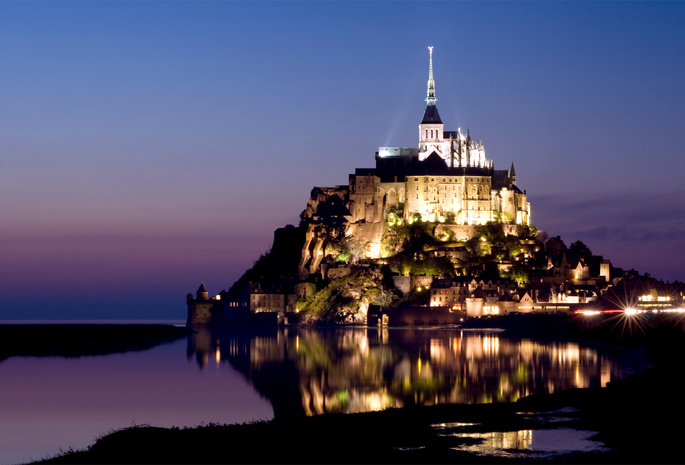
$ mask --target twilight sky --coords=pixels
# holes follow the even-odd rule
[[[685,280],[685,160],[682,135],[685,118],[685,2],[414,2],[410,1],[278,2],[181,1],[129,2],[0,1],[0,319],[125,318],[185,318],[185,294],[204,281],[211,293],[226,289],[271,245],[274,228],[297,222],[312,187],[345,184],[356,167],[372,167],[377,146],[416,146],[425,103],[429,45],[433,45],[437,103],[446,130],[469,128],[473,137],[484,141],[487,155],[500,170],[515,162],[518,185],[529,194],[534,225],[568,244],[579,239],[617,266],[671,280]]]

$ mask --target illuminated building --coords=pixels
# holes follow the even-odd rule
[[[333,200],[341,204],[339,217],[344,219],[347,234],[369,245],[364,254],[365,258],[379,258],[383,256],[380,243],[384,228],[398,222],[411,222],[418,218],[425,221],[445,223],[440,227],[450,230],[457,240],[467,240],[475,234],[475,227],[490,222],[502,223],[507,234],[515,234],[516,225],[530,225],[531,208],[525,191],[521,191],[516,183],[516,174],[513,163],[508,170],[494,170],[494,163],[486,158],[483,142],[472,139],[470,131],[446,131],[436,105],[435,83],[433,75],[432,47],[430,47],[429,77],[425,111],[419,126],[418,147],[380,147],[375,157],[376,168],[358,168],[350,175],[348,186],[316,187],[302,216],[316,223],[319,207],[323,203]],[[323,255],[319,232],[314,225],[307,238],[300,267],[300,276],[318,271]]]
[[[655,289],[650,289],[648,293],[639,296],[638,299],[637,308],[641,310],[650,310],[654,311],[672,309],[674,308],[674,304],[670,295],[665,295],[661,294]]]
[[[472,140],[469,130],[464,135],[459,127],[456,131],[445,131],[436,103],[431,46],[428,88],[424,115],[419,127],[419,142],[417,148],[397,147],[380,147],[376,155],[376,169],[357,169],[354,175],[350,175],[349,192],[352,222],[383,220],[389,211],[394,208],[402,211],[403,218],[408,221],[418,215],[425,221],[446,221],[448,217],[458,225],[477,225],[491,221],[530,225],[530,206],[525,193],[516,186],[516,175],[513,164],[509,170],[494,170],[494,163],[486,158],[483,142]]]
[[[517,310],[517,304],[510,295],[515,292],[517,288],[515,282],[505,279],[485,282],[467,278],[457,278],[444,280],[434,280],[430,292],[430,307],[445,307],[453,310],[463,310],[467,316],[480,316],[490,314],[508,313]]]

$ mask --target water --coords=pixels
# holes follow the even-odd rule
[[[99,436],[118,428],[144,424],[159,426],[191,426],[210,423],[235,423],[298,414],[350,413],[421,404],[514,401],[531,393],[554,392],[574,387],[602,386],[642,369],[648,361],[642,356],[615,348],[588,346],[573,342],[538,342],[526,339],[508,339],[496,332],[465,332],[452,328],[393,329],[359,328],[315,329],[286,327],[247,332],[224,330],[207,331],[144,351],[75,358],[43,357],[11,357],[0,364],[0,464],[14,464],[39,459],[69,448],[84,449]]]
[[[484,431],[479,423],[463,423],[457,422],[436,424],[432,425],[438,436],[455,441],[462,444],[450,448],[456,450],[469,452],[478,456],[508,458],[526,461],[534,459],[559,460],[568,454],[591,452],[605,452],[610,450],[602,444],[591,439],[597,432],[569,427],[574,424],[578,410],[574,408],[563,408],[546,412],[521,412],[521,416],[526,418],[527,422],[538,427],[508,431]]]
[[[134,320],[128,319],[94,319],[90,320],[76,319],[77,320],[70,319],[62,320],[44,319],[26,320],[17,319],[13,320],[0,320],[0,325],[16,324],[21,325],[48,324],[119,324],[123,325],[128,324],[163,324],[177,326],[186,326],[186,320],[174,319],[154,319],[142,320],[138,319]]]
[[[188,343],[186,338],[145,351],[75,358],[51,357],[13,357],[0,362],[0,464],[13,464],[36,460],[69,448],[82,449],[93,443],[97,437],[115,429],[144,424],[163,426],[191,426],[209,423],[230,423],[273,418],[273,411],[267,399],[261,397],[244,377],[226,364],[208,366],[201,370],[194,361],[186,356]]]

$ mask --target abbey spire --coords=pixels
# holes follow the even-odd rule
[[[421,124],[442,124],[442,122],[435,103],[437,100],[435,96],[435,82],[433,76],[433,71],[432,56],[433,46],[429,47],[429,74],[426,103],[427,101],[427,106],[425,110],[423,119]]]
[[[433,75],[432,55],[433,47],[428,47],[430,55],[428,88],[426,100],[427,104],[421,124],[419,126],[419,159],[423,160],[435,152],[444,159],[449,158],[449,148],[444,141],[443,124],[435,104],[436,100],[435,95],[435,85]]]
[[[429,76],[428,83],[427,96],[426,101],[429,106],[434,106],[436,101],[435,92],[435,84],[433,76],[433,67],[432,58],[433,46],[428,47],[430,56],[429,61]]]

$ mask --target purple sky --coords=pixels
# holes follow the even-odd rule
[[[534,225],[570,243],[579,239],[618,266],[648,272],[664,280],[685,280],[685,200],[682,128],[685,121],[685,2],[11,2],[0,2],[0,150],[0,318],[185,318],[184,296],[204,281],[212,293],[228,287],[271,244],[274,228],[297,222],[312,187],[344,184],[355,167],[372,167],[378,145],[415,146],[425,101],[429,45],[433,45],[437,103],[446,130],[469,127],[473,137],[484,140],[487,155],[500,170],[515,162],[519,186],[530,194]]]

